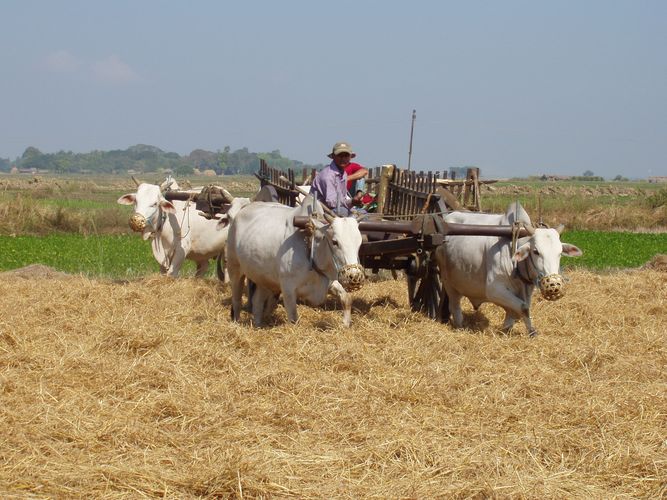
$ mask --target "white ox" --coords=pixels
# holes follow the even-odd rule
[[[351,218],[334,218],[325,223],[318,218],[322,212],[318,202],[311,197],[307,197],[302,206],[293,208],[270,202],[255,202],[248,205],[231,219],[227,248],[227,264],[232,290],[232,319],[237,322],[240,316],[242,292],[245,277],[256,285],[251,301],[254,326],[261,326],[266,315],[275,308],[277,297],[281,294],[289,321],[297,322],[297,298],[315,306],[323,304],[329,291],[338,297],[343,308],[343,324],[348,327],[351,322],[351,307],[352,299],[348,292],[360,287],[364,279],[364,272],[359,263],[358,252],[362,240],[357,221]],[[309,229],[299,229],[293,225],[294,216],[310,216],[311,225]]]
[[[160,267],[160,271],[176,278],[185,259],[193,260],[196,264],[196,276],[202,277],[208,269],[210,259],[218,257],[218,278],[224,280],[220,264],[227,238],[228,228],[219,226],[216,219],[209,220],[198,214],[192,201],[167,201],[163,195],[163,188],[179,189],[174,180],[169,180],[161,186],[139,182],[136,192],[123,195],[116,201],[120,204],[134,206],[134,212],[130,218],[130,227],[137,232],[141,232],[144,240],[152,238],[151,245],[153,254]],[[201,190],[194,189],[187,192],[197,193]]]
[[[509,331],[517,319],[522,319],[531,337],[537,333],[531,322],[530,309],[532,294],[536,286],[540,288],[542,295],[548,300],[556,300],[563,296],[563,279],[559,272],[561,255],[575,257],[583,254],[576,246],[559,241],[562,226],[557,229],[539,227],[534,229],[525,210],[517,203],[510,206],[505,214],[485,214],[466,212],[452,212],[445,217],[445,222],[480,225],[511,225],[516,221],[523,222],[532,234],[517,240],[516,250],[513,254],[511,240],[507,237],[448,235],[442,245],[437,248],[435,253],[443,284],[448,297],[454,327],[462,328],[463,318],[460,302],[462,297],[467,297],[476,310],[483,302],[491,302],[503,308],[506,314],[502,329]]]

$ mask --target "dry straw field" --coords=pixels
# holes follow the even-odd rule
[[[62,275],[39,269],[5,274],[0,279],[0,490],[2,498],[199,498],[661,498],[667,494],[667,271],[654,268],[604,274],[572,271],[565,298],[553,303],[536,298],[532,309],[540,336],[530,339],[520,325],[508,336],[497,331],[502,321],[500,310],[488,304],[478,313],[467,310],[465,330],[456,331],[409,311],[403,281],[375,281],[355,294],[352,330],[340,327],[341,314],[331,302],[323,310],[300,306],[301,322],[288,325],[281,306],[270,328],[252,330],[247,314],[239,325],[229,321],[229,289],[213,280],[173,279],[153,276],[125,283]]]

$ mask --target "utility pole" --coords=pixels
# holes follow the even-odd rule
[[[413,142],[413,138],[414,126],[416,118],[416,110],[413,109],[412,116],[412,120],[410,137],[409,152],[408,161],[408,165],[407,170],[410,171],[411,165],[412,146]]]

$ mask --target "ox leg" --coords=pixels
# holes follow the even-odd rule
[[[177,248],[174,252],[169,266],[168,275],[174,277],[178,277],[180,270],[185,258],[185,254],[181,249]]]
[[[456,328],[462,328],[463,324],[463,315],[461,307],[461,303],[462,295],[448,285],[448,281],[442,277],[443,284],[446,295],[449,299],[449,311],[452,317],[452,325]],[[449,317],[445,318],[443,317],[440,321],[447,322]]]
[[[514,313],[510,310],[505,308],[505,318],[503,323],[502,330],[505,332],[509,332],[512,328],[516,321],[520,317],[517,317],[515,313]]]
[[[252,301],[256,288],[256,284],[252,281],[249,279],[247,279],[247,311],[252,311]]]
[[[536,332],[532,325],[530,314],[530,301],[525,301],[518,297],[510,290],[503,286],[487,288],[489,301],[494,303],[505,309],[506,313],[503,329],[509,331],[517,319],[522,318],[531,337]]]
[[[252,303],[253,325],[257,327],[263,326],[265,314],[267,311],[267,303],[272,300],[274,296],[272,292],[265,288],[257,285],[252,297]]]
[[[503,331],[509,332],[515,323],[518,319],[522,319],[530,336],[535,336],[538,332],[532,324],[532,319],[530,315],[530,310],[526,309],[522,311],[521,315],[518,315],[512,311],[506,309],[506,313],[505,320],[503,324]]]
[[[204,260],[202,261],[198,261],[197,264],[195,277],[203,277],[206,273],[208,269],[209,265],[209,261],[208,260]]]
[[[266,300],[265,305],[265,317],[273,314],[278,304],[279,294],[270,293]]]
[[[336,280],[330,284],[329,288],[329,292],[338,297],[342,306],[343,310],[343,323],[345,327],[350,327],[351,323],[351,311],[352,299],[351,295],[347,293],[341,284]]]
[[[461,306],[461,302],[462,296],[456,292],[454,292],[450,296],[449,292],[448,294],[450,298],[450,306],[452,317],[452,323],[455,328],[463,328],[463,315]]]
[[[523,311],[523,320],[530,337],[536,336],[538,332],[532,324],[532,320],[530,312],[530,306],[532,302],[533,287],[526,287],[524,290],[525,297],[524,302],[527,305]]]
[[[531,318],[529,309],[528,308],[523,316],[523,320],[529,335],[531,337],[535,336],[538,333],[536,329],[532,324],[532,318]]]
[[[231,319],[236,322],[238,322],[240,318],[241,307],[244,284],[245,280],[243,275],[235,269],[236,270],[230,270],[230,283],[232,292],[231,307]]]
[[[283,304],[287,314],[288,320],[293,323],[296,323],[298,320],[297,305],[297,301],[296,290],[287,290],[281,286],[281,291],[283,298]]]

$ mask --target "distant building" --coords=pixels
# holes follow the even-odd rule
[[[667,183],[667,176],[653,176],[648,178],[648,182],[651,183]]]

